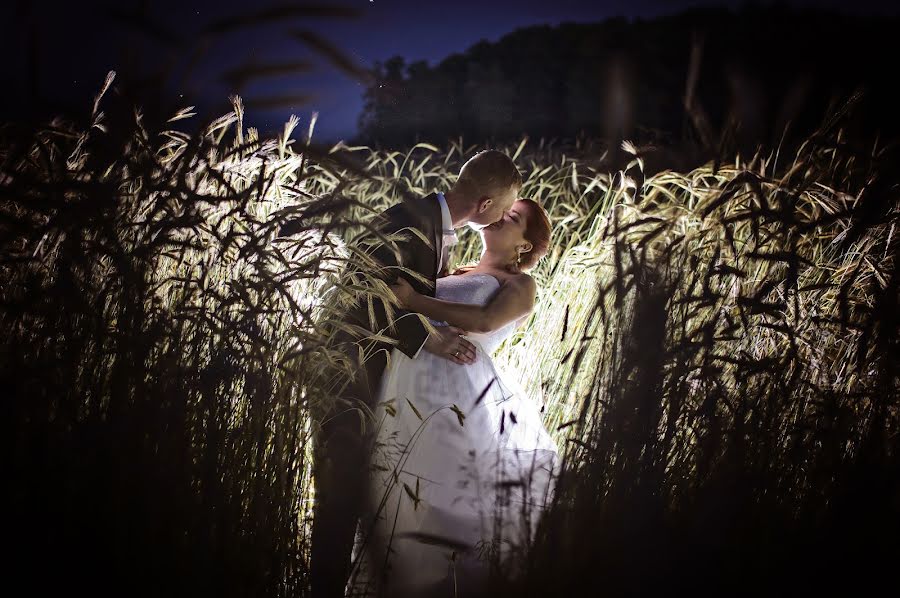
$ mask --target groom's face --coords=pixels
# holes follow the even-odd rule
[[[470,222],[477,225],[486,226],[498,221],[502,219],[505,213],[511,208],[517,197],[519,189],[518,187],[512,186],[505,191],[488,198],[482,198],[479,202],[478,210],[474,216],[470,218]]]

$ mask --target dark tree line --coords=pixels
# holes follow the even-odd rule
[[[601,23],[537,26],[516,30],[494,43],[482,41],[461,54],[451,55],[435,66],[396,57],[376,66],[377,80],[367,89],[365,110],[360,120],[361,142],[395,145],[419,141],[442,141],[462,134],[468,141],[516,139],[525,134],[535,137],[599,136],[616,143],[624,138],[642,141],[681,142],[687,137],[709,147],[729,142],[735,149],[752,150],[758,144],[777,146],[789,122],[787,139],[800,139],[857,90],[865,91],[857,124],[871,140],[875,131],[890,135],[899,130],[891,73],[896,53],[894,41],[900,18],[858,17],[780,7],[748,7],[735,12],[725,9],[700,9],[650,20],[611,19]]]

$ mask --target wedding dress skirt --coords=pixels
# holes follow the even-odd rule
[[[559,450],[543,425],[538,403],[525,395],[513,377],[502,373],[490,355],[515,329],[515,321],[492,333],[467,335],[478,351],[474,364],[460,365],[422,350],[414,360],[393,349],[381,383],[374,412],[378,426],[371,452],[369,497],[356,541],[353,560],[361,559],[350,592],[355,595],[416,596],[462,595],[483,589],[490,556],[514,573],[517,558],[533,536],[539,517],[551,500],[559,466]],[[495,277],[483,273],[443,277],[437,281],[436,297],[451,301],[486,304],[501,285]]]

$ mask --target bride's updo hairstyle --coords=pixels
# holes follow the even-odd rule
[[[521,202],[528,207],[526,217],[526,228],[524,234],[525,239],[533,245],[531,250],[521,254],[521,259],[518,266],[523,272],[532,268],[548,251],[551,233],[551,223],[545,210],[534,200],[526,198],[519,198],[516,203]]]

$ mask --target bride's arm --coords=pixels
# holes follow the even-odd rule
[[[498,329],[510,322],[517,320],[529,314],[533,308],[536,291],[536,286],[533,278],[526,274],[520,274],[505,283],[488,304],[482,306],[441,300],[415,292],[402,278],[392,287],[400,300],[407,309],[427,316],[435,320],[441,320],[470,332],[485,333]]]

